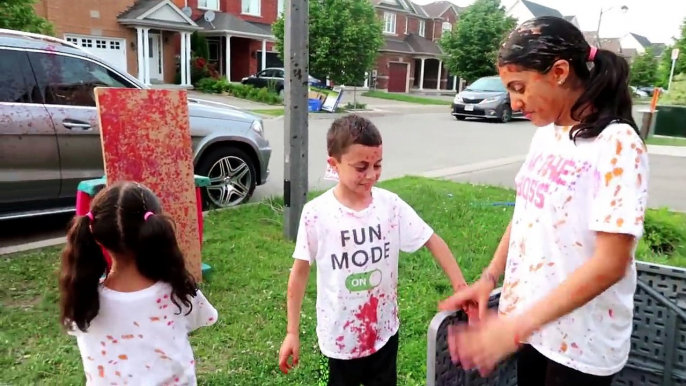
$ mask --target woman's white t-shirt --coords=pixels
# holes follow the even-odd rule
[[[83,363],[87,385],[196,385],[195,361],[188,337],[189,333],[197,328],[214,324],[218,317],[216,309],[211,305],[199,290],[192,300],[192,311],[187,315],[188,310],[180,301],[181,311],[171,300],[171,287],[165,283],[159,282],[141,291],[127,293],[114,291],[100,285],[100,306],[98,314],[93,320],[85,333],[76,328],[69,333],[76,337]]]
[[[646,148],[635,130],[626,124],[610,124],[597,138],[569,140],[569,127],[548,126],[538,129],[533,139],[529,153],[516,178],[517,192],[503,289],[499,306],[501,314],[512,315],[524,313],[534,304],[557,287],[594,254],[596,232],[631,234],[638,239],[643,235],[644,215],[648,199],[647,186],[649,168]],[[583,306],[534,333],[527,341],[547,358],[584,373],[602,376],[614,374],[623,368],[628,358],[633,315],[633,300],[636,284],[636,271],[633,259],[624,277],[617,283]]]

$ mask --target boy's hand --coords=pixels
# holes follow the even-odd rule
[[[298,364],[299,358],[299,350],[300,346],[298,334],[288,333],[282,344],[279,355],[279,366],[282,372],[286,374]],[[289,359],[291,356],[293,359],[289,364]]]

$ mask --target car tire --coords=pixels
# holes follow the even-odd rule
[[[465,121],[466,119],[466,117],[465,116],[461,116],[458,115],[454,117],[459,121]]]
[[[512,110],[510,106],[508,105],[504,105],[501,110],[501,111],[499,115],[499,121],[502,123],[509,123],[512,119]]]
[[[248,202],[257,186],[256,162],[244,151],[236,147],[227,145],[214,148],[204,155],[196,168],[196,174],[209,177],[211,181],[210,186],[202,191],[203,203],[203,209],[224,208],[235,206]]]

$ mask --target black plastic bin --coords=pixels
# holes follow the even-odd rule
[[[657,135],[675,137],[682,137],[686,138],[686,106],[659,105],[657,107],[658,113],[655,118],[654,134]]]

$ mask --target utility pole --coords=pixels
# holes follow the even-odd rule
[[[284,235],[291,240],[296,240],[299,221],[303,207],[307,200],[308,184],[308,98],[309,84],[308,80],[309,72],[308,63],[309,7],[308,0],[287,0],[285,12],[284,50],[287,58],[285,65],[285,99],[284,155]]]

